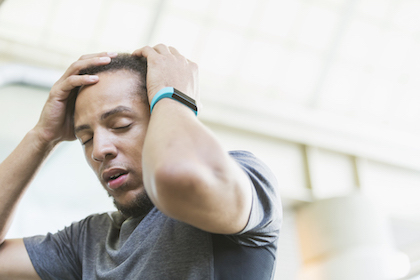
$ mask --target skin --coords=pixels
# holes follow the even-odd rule
[[[4,240],[19,202],[43,162],[57,144],[63,141],[74,140],[73,126],[71,124],[70,113],[66,112],[67,99],[73,87],[94,84],[100,79],[96,76],[81,76],[77,75],[80,70],[90,66],[108,64],[111,58],[117,54],[100,53],[82,56],[68,68],[61,78],[53,85],[46,103],[36,126],[28,132],[16,148],[0,165],[0,171],[5,175],[0,177],[0,279],[40,279],[32,265],[22,239]]]
[[[0,166],[0,221],[0,279],[39,279],[30,261],[22,240],[5,240],[5,236],[18,203],[43,161],[59,142],[75,139],[74,133],[83,142],[86,159],[108,193],[121,205],[130,205],[137,196],[147,193],[154,205],[162,212],[168,216],[209,232],[224,234],[233,234],[242,230],[247,224],[251,207],[251,186],[247,176],[234,160],[224,151],[216,138],[199,120],[189,108],[178,102],[167,98],[160,100],[155,106],[151,116],[145,103],[141,102],[136,94],[135,74],[120,71],[99,74],[95,76],[78,75],[78,71],[89,66],[107,64],[115,54],[101,53],[83,56],[71,66],[52,88],[38,123],[25,137],[14,151]],[[184,57],[175,49],[161,44],[152,48],[148,46],[135,51],[133,55],[141,56],[147,59],[148,67],[146,79],[147,93],[149,103],[159,89],[169,86],[173,86],[196,100],[199,105],[198,66]],[[74,121],[76,129],[72,125],[70,112],[66,111],[68,97],[72,88],[82,86],[80,94],[76,101]],[[122,172],[123,176],[108,184],[109,176]]]
[[[136,82],[140,78],[137,74],[124,70],[120,71],[99,73],[99,83],[84,87],[80,92],[76,102],[75,113],[74,117],[76,136],[83,145],[86,159],[109,195],[113,197],[118,204],[128,206],[138,195],[146,195],[143,183],[141,157],[142,159],[142,150],[150,117],[149,108],[147,104],[141,100]],[[111,188],[103,177],[104,171],[128,172],[123,179],[122,186],[115,189]]]

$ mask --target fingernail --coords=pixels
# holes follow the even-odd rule
[[[118,53],[116,52],[107,52],[108,55],[114,57],[118,55]]]
[[[109,57],[100,57],[99,60],[104,62],[108,62],[112,59]]]
[[[92,81],[96,81],[100,78],[96,75],[90,75],[88,79],[90,79],[88,80],[94,82]]]

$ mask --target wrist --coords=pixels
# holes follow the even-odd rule
[[[37,127],[34,127],[33,129],[28,132],[26,136],[30,138],[34,146],[38,151],[43,152],[48,152],[52,150],[60,141],[55,139],[53,140],[48,140],[52,138],[53,137],[48,137],[46,132],[45,132],[41,129]]]
[[[198,109],[195,100],[187,95],[183,93],[175,88],[171,87],[165,87],[160,90],[155,94],[154,95],[150,103],[150,113],[152,113],[155,105],[160,101],[165,98],[168,98],[174,100],[190,109],[197,115],[197,111]]]

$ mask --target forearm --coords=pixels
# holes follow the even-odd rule
[[[213,135],[196,117],[190,109],[170,99],[162,99],[156,106],[153,112],[149,126],[143,151],[143,167],[146,189],[153,202],[164,213],[174,218],[193,225],[204,230],[221,233],[233,233],[241,230],[247,220],[247,209],[250,205],[249,184],[243,172],[236,163],[228,155]],[[220,214],[232,218],[220,219]]]
[[[248,221],[252,201],[251,188],[248,177],[235,161],[224,151],[219,143],[213,135],[196,117],[192,110],[179,102],[168,98],[163,98],[157,102],[153,110],[148,127],[142,155],[144,185],[149,196],[159,210],[171,217],[210,232],[228,234],[236,233],[243,229]],[[184,57],[174,48],[160,44],[152,48],[146,46],[134,52],[135,55],[146,57],[148,63],[147,78],[147,91],[150,104],[157,92],[166,87],[174,87],[200,104],[198,85],[198,66]]]
[[[200,188],[200,179],[205,179],[204,173],[211,173],[207,170],[211,169],[211,158],[215,156],[218,152],[217,144],[212,141],[212,138],[205,129],[199,122],[191,110],[181,104],[176,104],[177,101],[165,98],[159,101],[154,108],[150,121],[143,149],[143,169],[146,187],[150,197],[158,208],[170,215],[174,214],[171,206],[178,204],[186,205],[188,198]]]
[[[197,118],[189,108],[171,99],[165,98],[158,102],[153,111],[149,125],[145,142],[144,151],[144,158],[146,163],[154,170],[168,166],[181,169],[191,165],[198,169],[202,166],[209,168],[215,167],[222,164],[221,157],[225,153],[219,143],[212,134]]]
[[[34,129],[26,134],[26,135],[20,143],[15,149],[0,165],[0,188],[0,244],[3,242],[9,227],[11,223],[13,214],[24,192],[42,163],[52,149],[53,146],[41,141]]]

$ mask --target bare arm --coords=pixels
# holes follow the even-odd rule
[[[0,201],[0,245],[4,240],[4,239],[12,220],[12,215],[16,208],[18,203],[29,183],[41,164],[52,148],[45,145],[41,144],[34,131],[30,131],[24,138],[14,151],[0,164],[0,171],[3,176],[0,176],[0,186],[1,190]]]
[[[41,279],[36,272],[33,266],[27,253],[22,239],[11,239],[3,242],[0,246],[0,279],[3,280],[15,280],[13,279],[20,280]]]
[[[52,88],[48,99],[41,114],[40,120],[33,129],[29,131],[17,147],[0,165],[0,210],[0,279],[39,279],[30,261],[23,243],[22,239],[14,240],[4,240],[12,221],[12,217],[22,196],[44,160],[58,143],[62,141],[75,139],[71,123],[70,112],[66,111],[68,98],[72,89],[78,86],[92,84],[98,82],[98,77],[84,76],[79,76],[78,73],[81,69],[91,65],[96,65],[109,63],[109,58],[102,59],[98,57],[108,57],[106,53],[83,56],[70,66],[66,72]]]
[[[207,231],[216,233],[231,234],[239,232],[245,227],[249,217],[251,206],[251,187],[247,176],[237,164],[223,149],[211,132],[200,122],[189,108],[176,101],[166,98],[156,103],[150,121],[143,150],[143,171],[144,183],[149,196],[158,208],[169,216]],[[197,66],[183,57],[173,48],[159,45],[153,48],[147,47],[138,50],[134,54],[146,57],[148,63],[147,86],[150,103],[155,93],[163,87],[172,86],[185,93],[199,102],[197,79]]]

